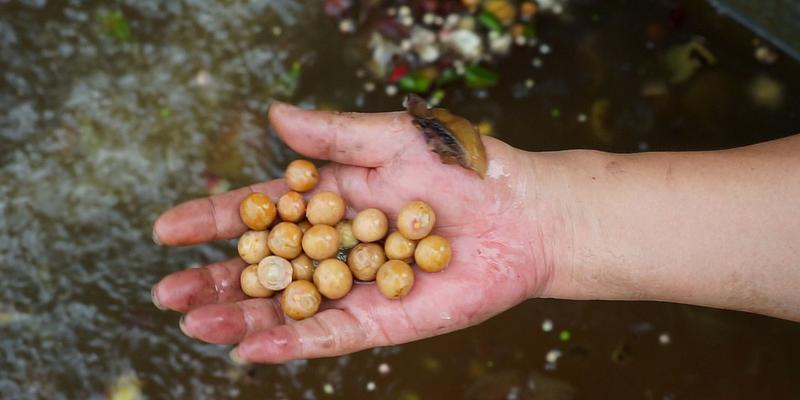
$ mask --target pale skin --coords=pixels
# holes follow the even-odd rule
[[[445,165],[426,146],[425,141],[406,113],[355,114],[306,111],[277,102],[270,109],[269,120],[286,144],[305,157],[332,161],[322,169],[318,189],[336,191],[347,201],[351,218],[356,210],[372,207],[385,211],[392,222],[403,203],[422,199],[437,211],[436,233],[450,240],[453,255],[449,268],[434,274],[417,271],[414,289],[402,300],[386,300],[372,284],[355,285],[351,293],[339,301],[324,300],[321,312],[300,322],[285,318],[276,299],[248,299],[239,287],[239,274],[246,265],[239,258],[170,274],[153,287],[153,301],[160,308],[182,312],[181,328],[188,336],[211,343],[236,344],[230,355],[237,362],[278,363],[293,359],[335,356],[368,348],[409,342],[475,325],[529,298],[648,300],[678,302],[754,312],[800,321],[800,183],[800,136],[727,151],[623,155],[588,151],[532,153],[513,148],[494,138],[483,138],[490,164],[486,179],[455,165]],[[189,201],[166,212],[155,222],[154,239],[164,245],[180,246],[238,237],[247,230],[238,217],[238,203],[251,191],[264,192],[275,200],[288,189],[280,178],[208,198]]]

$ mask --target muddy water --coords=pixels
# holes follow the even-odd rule
[[[294,362],[281,366],[235,367],[226,359],[227,348],[201,344],[184,337],[177,328],[178,315],[157,311],[149,301],[149,287],[167,272],[223,258],[234,252],[229,242],[184,249],[162,249],[150,243],[150,226],[157,213],[180,201],[225,188],[276,176],[292,156],[268,131],[263,116],[270,98],[278,97],[310,106],[358,110],[399,110],[400,97],[362,90],[364,81],[353,74],[365,60],[354,39],[342,38],[316,2],[272,1],[0,1],[0,344],[0,398],[104,398],[115,383],[138,382],[147,398],[257,398],[506,399],[633,398],[656,399],[707,398],[796,398],[800,393],[800,325],[746,314],[667,304],[596,302],[530,301],[482,325],[439,338],[332,359]],[[561,15],[544,15],[540,21],[540,38],[552,51],[521,50],[500,65],[501,85],[483,94],[461,89],[450,91],[443,104],[475,119],[493,120],[498,137],[532,151],[582,147],[621,151],[723,148],[787,135],[800,130],[800,64],[784,58],[769,66],[753,58],[753,35],[696,1],[573,1]],[[717,64],[701,68],[682,84],[662,84],[674,75],[660,60],[673,46],[687,43],[700,34]],[[751,87],[780,88],[782,99],[753,97]],[[645,33],[652,22],[668,27],[662,38],[650,41]],[[292,70],[296,61],[303,66],[295,88]]]

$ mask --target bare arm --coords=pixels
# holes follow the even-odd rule
[[[343,299],[325,302],[322,311],[305,321],[291,321],[283,315],[275,299],[247,299],[239,285],[239,276],[246,263],[238,258],[170,274],[153,287],[153,301],[158,307],[182,312],[181,327],[185,334],[206,342],[237,344],[231,355],[236,361],[281,362],[291,359],[334,356],[368,348],[408,342],[460,329],[480,322],[530,297],[661,300],[746,310],[800,321],[800,294],[793,289],[800,283],[800,136],[735,150],[714,152],[619,155],[588,151],[526,153],[492,138],[484,138],[490,163],[486,180],[455,165],[445,165],[430,150],[406,113],[352,114],[306,111],[276,103],[270,111],[270,122],[288,145],[307,157],[333,161],[321,169],[320,190],[337,190],[353,208],[379,207],[390,215],[408,200],[423,199],[437,209],[437,232],[448,238],[454,251],[450,267],[436,274],[418,273],[411,293],[400,301],[387,300],[369,285],[358,285]],[[275,198],[288,190],[282,178],[202,199],[191,200],[165,212],[154,225],[154,240],[165,245],[186,245],[237,237],[247,230],[238,217],[238,203],[251,191],[263,192]]]
[[[535,155],[549,172],[545,175],[557,199],[552,202],[568,223],[561,228],[555,253],[559,256],[551,283],[544,296],[577,299],[623,299],[668,301],[748,311],[800,321],[800,205],[800,135],[787,138],[732,150],[708,152],[652,153],[621,155],[584,151],[564,152]]]

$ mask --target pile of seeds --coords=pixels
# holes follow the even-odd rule
[[[389,233],[389,223],[385,212],[375,208],[362,209],[352,220],[344,220],[346,207],[344,200],[338,194],[328,191],[319,191],[306,199],[301,193],[311,191],[319,181],[319,174],[314,164],[305,160],[296,160],[289,164],[285,174],[286,182],[291,190],[280,197],[276,203],[264,193],[251,193],[240,203],[240,218],[251,230],[242,235],[237,245],[240,257],[249,264],[241,273],[241,288],[248,296],[266,298],[281,290],[280,303],[285,314],[291,318],[298,320],[310,317],[318,311],[323,296],[334,300],[342,298],[351,291],[354,280],[365,282],[375,281],[380,292],[387,298],[397,299],[409,294],[414,282],[414,272],[409,264],[413,261],[424,272],[439,272],[447,266],[451,257],[451,249],[446,239],[431,233],[436,221],[435,211],[423,201],[413,201],[400,208],[396,222],[397,231]]]

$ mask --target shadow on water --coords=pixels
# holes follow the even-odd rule
[[[227,359],[227,348],[197,343],[179,333],[176,314],[160,312],[150,304],[149,287],[166,273],[235,254],[230,242],[185,249],[162,249],[150,243],[150,226],[157,213],[180,201],[278,175],[291,155],[267,129],[264,116],[268,100],[276,95],[310,106],[367,111],[400,109],[400,96],[362,90],[365,82],[354,74],[366,56],[323,15],[317,2],[271,1],[25,1],[0,1],[0,275],[0,398],[103,398],[114,383],[139,386],[149,398],[454,398],[491,399],[648,398],[793,398],[800,394],[800,328],[792,323],[745,314],[666,304],[532,300],[479,326],[439,338],[332,359],[293,362],[282,366],[234,367]],[[553,50],[547,55],[521,50],[500,64],[501,82],[482,98],[463,88],[452,89],[443,104],[476,120],[489,119],[500,138],[527,150],[552,150],[579,147],[619,151],[716,149],[794,134],[800,125],[800,65],[785,57],[768,66],[753,58],[753,35],[698,1],[575,1],[560,16],[543,15],[540,22],[541,40]],[[674,85],[663,61],[673,48],[691,43],[699,35],[717,62]],[[647,39],[650,24],[672,21],[676,14],[682,18],[662,39]],[[773,95],[766,100],[758,89],[766,86]],[[302,65],[299,82],[296,78],[295,62]]]

